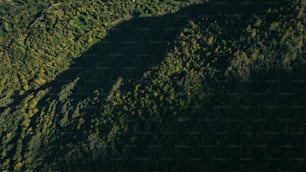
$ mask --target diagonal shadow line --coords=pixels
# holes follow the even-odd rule
[[[226,11],[239,11],[239,13],[250,13],[267,5],[267,2],[261,0],[252,4],[245,4],[243,0],[238,0],[233,3],[226,3],[225,1],[216,0],[205,3],[186,7],[175,13],[157,17],[135,18],[131,20],[123,22],[119,24],[109,31],[107,36],[101,41],[93,46],[73,63],[68,70],[58,75],[55,80],[48,83],[35,90],[30,90],[21,95],[13,96],[14,101],[7,106],[13,111],[22,101],[25,98],[31,94],[35,94],[41,90],[51,88],[50,97],[55,97],[62,86],[72,81],[79,76],[84,79],[81,83],[88,88],[88,85],[95,85],[96,88],[100,86],[104,88],[104,90],[108,90],[114,82],[119,76],[131,78],[138,78],[143,72],[151,67],[156,65],[162,60],[162,56],[165,51],[167,44],[174,40],[175,36],[178,32],[177,28],[179,28],[191,17],[204,16],[213,17]],[[5,111],[6,107],[0,107],[0,114]],[[98,85],[96,81],[100,81]]]
[[[75,80],[75,78],[80,78],[77,86],[71,97],[76,100],[83,98],[97,88],[101,88],[106,91],[110,90],[116,79],[120,76],[124,78],[136,79],[140,78],[143,72],[160,63],[169,43],[173,42],[180,28],[185,25],[187,20],[191,17],[212,15],[213,16],[225,10],[231,10],[223,6],[219,8],[214,8],[215,4],[205,4],[187,7],[177,13],[158,17],[154,17],[138,18],[123,22],[114,27],[102,41],[98,43],[76,60],[70,67],[70,69],[57,76],[55,80],[42,86],[38,90],[30,91],[19,97],[13,103],[9,105],[14,110],[26,96],[48,88],[52,89],[49,94],[39,102],[39,105],[43,105],[48,102],[47,98],[53,98],[57,100],[63,85],[67,84]]]
[[[58,75],[55,80],[48,83],[35,90],[30,90],[21,95],[13,96],[13,102],[7,106],[13,112],[17,107],[25,98],[31,94],[36,94],[41,90],[52,88],[48,97],[56,98],[63,85],[70,83],[77,77],[81,77],[78,87],[76,95],[84,95],[90,91],[93,91],[93,87],[97,88],[101,87],[104,90],[109,90],[117,78],[120,76],[124,78],[140,78],[142,73],[152,67],[157,65],[162,59],[163,54],[168,44],[172,42],[179,31],[177,29],[184,25],[189,18],[202,16],[209,17],[216,17],[218,14],[230,11],[240,11],[237,13],[250,13],[264,7],[267,8],[267,2],[262,1],[252,4],[242,4],[243,0],[238,0],[233,4],[218,0],[214,0],[198,5],[193,5],[183,8],[177,13],[156,17],[135,18],[121,23],[109,30],[108,35],[101,41],[93,46],[80,57],[75,60],[68,70]],[[6,110],[6,107],[1,107],[0,115]]]
[[[98,88],[104,90],[106,95],[118,78],[134,80],[140,79],[144,72],[157,65],[162,61],[169,46],[175,39],[183,26],[185,26],[190,18],[199,17],[206,17],[208,16],[215,17],[223,13],[230,12],[230,14],[236,13],[240,14],[245,13],[250,13],[268,7],[264,0],[260,0],[253,4],[245,4],[243,0],[237,0],[233,4],[228,3],[222,4],[217,0],[197,5],[193,5],[186,7],[175,13],[162,16],[137,18],[122,22],[108,31],[108,35],[101,41],[93,46],[73,63],[68,70],[59,75],[54,82],[42,87],[43,89],[51,86],[53,96],[59,93],[63,85],[70,83],[79,77],[77,86],[72,95],[75,100],[79,97],[83,97]]]
[[[107,94],[119,76],[125,79],[135,80],[140,79],[143,73],[152,67],[158,65],[162,60],[167,48],[173,41],[179,32],[181,27],[186,24],[187,16],[182,13],[178,13],[181,15],[176,14],[172,14],[159,17],[153,17],[137,18],[120,23],[109,31],[107,36],[101,41],[92,47],[72,64],[69,70],[59,75],[53,83],[50,83],[50,87],[53,89],[52,94],[58,94],[62,86],[71,82],[77,78],[80,78],[72,94],[73,99],[78,99],[87,95],[91,92],[98,88],[103,90]]]
[[[14,101],[7,106],[12,110],[9,111],[14,111],[21,102],[28,96],[32,94],[37,94],[40,90],[51,89],[49,96],[55,98],[61,89],[63,85],[70,83],[77,77],[81,78],[79,82],[78,91],[90,92],[88,89],[101,87],[105,90],[109,90],[116,79],[120,76],[130,78],[138,78],[146,70],[153,66],[157,65],[162,59],[163,54],[169,43],[173,41],[180,27],[185,24],[186,19],[192,15],[196,15],[196,13],[194,12],[190,14],[190,10],[194,11],[200,7],[195,5],[186,8],[174,14],[170,14],[159,17],[150,17],[136,18],[120,23],[108,31],[108,35],[98,43],[93,46],[80,57],[75,60],[68,70],[58,75],[55,80],[45,84],[35,90],[30,90],[21,95],[12,96]],[[4,107],[0,109],[0,113],[2,113],[7,109]],[[74,95],[83,95],[86,93],[82,92]]]

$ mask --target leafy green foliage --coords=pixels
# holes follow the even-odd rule
[[[1,146],[0,166],[2,171],[88,171],[109,170],[114,171],[139,170],[144,171],[150,169],[171,171],[188,169],[199,171],[201,164],[205,164],[204,169],[212,169],[229,170],[214,161],[221,157],[233,160],[232,164],[243,171],[260,168],[270,169],[277,168],[271,164],[257,164],[253,166],[240,161],[239,157],[257,156],[260,162],[262,160],[249,145],[263,145],[272,148],[264,153],[269,158],[279,151],[272,149],[276,145],[292,144],[292,150],[303,149],[300,145],[280,138],[290,138],[290,132],[299,133],[303,131],[304,88],[302,84],[293,84],[304,79],[305,67],[305,10],[302,1],[282,1],[276,5],[260,7],[237,5],[223,7],[215,3],[211,3],[185,7],[202,1],[154,1],[141,0],[135,1],[77,1],[73,4],[65,1],[41,1],[35,4],[32,11],[21,16],[17,13],[35,2],[25,1],[2,1],[0,5],[4,7],[1,12],[1,22],[4,31],[0,40],[3,66],[1,70],[1,101],[0,130]],[[268,141],[261,137],[266,134],[262,126],[266,127],[266,131],[277,132],[280,135],[269,135]],[[238,146],[242,153],[223,148],[227,145]],[[285,90],[291,90],[292,95],[287,99]],[[138,163],[140,158],[149,158],[143,163]],[[287,155],[283,153],[280,157],[282,162]],[[286,167],[287,163],[281,163],[278,168]],[[190,158],[200,159],[191,162]],[[171,161],[166,158],[177,158]],[[7,19],[14,16],[14,20]],[[255,133],[251,137],[248,133]]]
[[[184,2],[168,3],[156,1],[140,1],[136,3],[129,0],[124,2],[118,0],[114,0],[106,2],[97,0],[72,2],[68,1],[61,1],[55,2],[30,0],[25,2],[9,1],[0,2],[1,9],[0,13],[1,21],[0,40],[1,64],[0,75],[4,80],[5,84],[0,84],[0,93],[8,96],[0,100],[0,106],[4,107],[13,102],[14,95],[23,94],[26,91],[36,89],[45,84],[55,79],[57,75],[68,69],[73,59],[78,57],[101,39],[106,36],[106,30],[118,23],[125,20],[132,18],[136,9],[149,8],[159,8],[152,11],[146,11],[146,16],[159,15],[176,11],[183,6],[202,1],[198,0],[192,0]],[[13,90],[15,94],[8,93],[8,88]]]

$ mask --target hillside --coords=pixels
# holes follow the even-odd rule
[[[85,1],[29,1],[0,1],[1,11],[0,50],[1,62],[0,135],[1,141],[0,170],[5,171],[199,171],[203,170],[222,171],[254,171],[258,170],[277,171],[284,170],[305,171],[304,160],[305,151],[304,144],[306,90],[305,25],[305,2],[301,0],[288,1],[241,1],[233,3],[225,3],[217,0],[208,2],[199,0],[180,1],[176,0],[101,1],[97,0]]]
[[[94,0],[88,1],[53,1],[45,0],[36,2],[36,0],[20,1],[5,1],[0,2],[1,9],[0,16],[0,28],[1,62],[2,64],[0,74],[2,79],[0,85],[1,96],[0,97],[0,106],[4,107],[13,102],[15,97],[22,95],[28,91],[34,90],[47,83],[55,79],[58,74],[68,69],[72,61],[83,53],[90,47],[106,36],[108,29],[120,22],[135,17],[156,16],[176,11],[180,8],[188,5],[200,2],[202,0],[197,0],[179,1],[175,0],[167,1],[156,1],[138,0],[136,4],[132,1],[111,0],[106,2]]]

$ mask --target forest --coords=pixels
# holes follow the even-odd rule
[[[85,1],[51,0],[1,0],[0,5],[0,156],[0,171],[200,171],[306,171],[305,161],[306,93],[306,31],[305,0],[227,0],[125,0],[89,0]]]

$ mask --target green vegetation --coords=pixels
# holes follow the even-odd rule
[[[78,57],[90,47],[96,43],[106,35],[106,30],[120,22],[134,17],[136,12],[140,16],[161,15],[171,12],[175,12],[182,7],[193,3],[200,2],[200,0],[191,0],[183,2],[169,1],[149,1],[143,0],[136,3],[129,1],[112,0],[107,2],[94,0],[88,1],[42,1],[30,0],[25,2],[19,1],[6,1],[0,2],[1,9],[0,16],[0,24],[2,25],[0,33],[1,57],[1,65],[0,74],[3,83],[0,86],[0,106],[4,107],[13,102],[14,96],[22,95],[26,91],[33,90],[55,79],[58,74],[68,69],[73,59]]]
[[[250,171],[261,169],[269,170],[280,170],[287,169],[301,171],[304,146],[302,141],[305,124],[305,45],[305,4],[303,0],[283,1],[276,3],[258,3],[251,5],[240,3],[229,5],[216,1],[205,3],[199,0],[180,1],[174,0],[99,1],[98,0],[69,2],[63,1],[7,1],[1,1],[0,22],[1,26],[0,35],[1,78],[0,85],[1,96],[0,135],[1,142],[0,167],[1,171],[123,171],[131,170],[142,171],[152,170],[167,171],[231,170]],[[275,163],[271,163],[268,159],[280,159]]]

